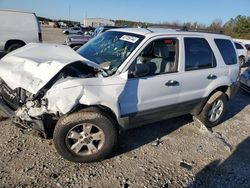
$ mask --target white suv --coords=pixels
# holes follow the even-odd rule
[[[208,127],[212,127],[220,123],[225,112],[227,103],[237,90],[238,86],[239,66],[235,47],[230,37],[222,35],[159,29],[148,29],[142,28],[134,29],[128,28],[111,30],[99,35],[82,47],[76,52],[69,47],[61,45],[43,44],[30,44],[5,56],[0,63],[0,83],[1,109],[4,116],[14,117],[14,123],[26,130],[35,130],[39,134],[45,137],[49,137],[53,134],[54,144],[57,150],[65,159],[76,162],[88,162],[102,159],[110,153],[116,144],[118,135],[120,131],[157,121],[190,113],[195,116]]]
[[[234,41],[238,55],[239,59],[241,65],[245,63],[246,61],[247,63],[248,57],[248,51],[244,44],[239,42]]]

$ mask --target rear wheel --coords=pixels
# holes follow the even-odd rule
[[[117,138],[117,131],[115,126],[113,122],[107,117],[99,113],[95,112],[78,112],[63,118],[57,124],[55,128],[54,135],[54,141],[55,147],[60,155],[67,160],[74,162],[91,162],[100,160],[105,158],[109,154],[110,154],[116,144]]]
[[[221,91],[217,91],[211,96],[205,105],[202,111],[197,117],[206,127],[211,128],[219,124],[221,121],[225,113],[226,109],[227,99],[226,95],[222,92]]]

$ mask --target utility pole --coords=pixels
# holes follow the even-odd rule
[[[70,20],[70,16],[71,6],[69,4],[69,22]]]

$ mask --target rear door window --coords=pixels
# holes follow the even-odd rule
[[[216,60],[212,50],[208,43],[206,39],[202,38],[184,38],[185,50],[185,70],[187,71],[201,69],[207,68],[211,68],[216,66]]]
[[[230,65],[237,64],[237,57],[235,49],[232,42],[230,40],[226,39],[216,39],[214,40],[221,54],[226,65]]]

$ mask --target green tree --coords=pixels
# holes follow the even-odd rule
[[[225,33],[233,37],[233,38],[237,38],[250,39],[250,18],[249,16],[245,16],[239,15],[235,18],[231,18],[224,26]]]

